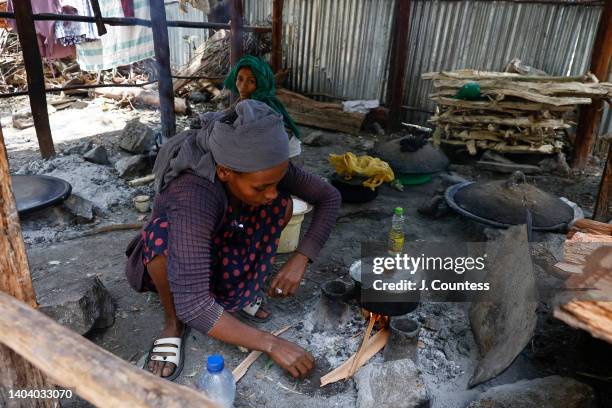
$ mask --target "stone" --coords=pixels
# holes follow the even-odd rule
[[[93,148],[93,142],[89,140],[81,142],[75,146],[68,148],[63,152],[67,155],[83,155],[89,151]]]
[[[39,310],[63,325],[80,334],[84,334],[93,329],[100,329],[110,327],[114,322],[115,304],[110,294],[99,279],[95,276],[83,278],[72,282],[66,282],[61,278],[61,274],[51,273],[33,281],[34,287],[39,305]]]
[[[109,164],[108,154],[106,148],[103,146],[99,145],[90,150],[83,155],[84,159],[90,162],[98,164],[105,165]]]
[[[483,294],[481,299],[476,299],[470,307],[469,316],[474,338],[479,347],[481,357],[469,382],[470,388],[498,375],[507,368],[530,341],[535,330],[537,319],[536,311],[537,305],[537,296],[534,269],[531,258],[526,225],[517,225],[500,232],[500,237],[487,243],[487,269],[484,281],[489,283],[491,289]],[[500,301],[491,302],[491,296]]]
[[[543,378],[520,381],[516,383],[493,387],[484,392],[475,400],[471,402],[468,408],[538,408],[542,407],[551,408],[596,408],[596,399],[593,389],[589,386],[573,379],[557,376],[550,376]]]
[[[421,408],[429,407],[430,401],[428,392],[420,371],[411,359],[403,359],[382,363],[371,363],[359,369],[354,378],[358,389],[357,404],[358,408]]]
[[[73,194],[65,200],[63,204],[65,209],[74,216],[75,216],[77,223],[88,223],[93,222],[95,217],[94,206],[92,202],[77,195]]]
[[[301,137],[301,142],[306,145],[316,147],[320,147],[329,145],[333,142],[320,131],[313,131]]]
[[[150,167],[148,161],[146,157],[142,155],[134,155],[136,156],[131,156],[118,160],[115,165],[115,168],[119,174],[120,177],[126,179],[136,178],[148,174]]]
[[[17,111],[12,114],[12,124],[14,128],[19,129],[25,129],[34,126],[33,116],[29,108]]]
[[[82,101],[74,101],[70,106],[70,108],[75,109],[83,109],[89,106],[90,105],[86,102]]]
[[[137,118],[127,123],[120,136],[119,147],[128,152],[136,154],[141,154],[150,150],[154,146],[155,140],[153,130],[148,126],[142,123]]]

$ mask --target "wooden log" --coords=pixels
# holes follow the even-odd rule
[[[277,90],[277,96],[286,107],[294,120],[299,124],[337,131],[352,134],[357,134],[361,128],[365,118],[364,114],[348,112],[344,112],[341,104],[319,102],[282,88]]]
[[[612,236],[612,224],[609,224],[588,219],[579,219],[573,224],[572,230],[577,231],[593,234],[607,235]]]
[[[406,68],[408,52],[408,41],[410,25],[410,14],[411,0],[396,1],[390,49],[390,70],[387,83],[387,91],[388,99],[387,103],[389,110],[387,129],[389,133],[399,130],[401,127],[401,110],[404,86],[404,80]]]
[[[128,185],[132,186],[133,187],[148,184],[154,181],[155,177],[154,173],[146,176],[128,181]]]
[[[588,234],[590,233],[575,232],[570,239],[565,241],[564,246],[564,262],[581,265],[585,264],[587,256],[597,249],[604,246],[612,246],[612,236]]]
[[[0,125],[0,294],[14,297],[15,302],[20,301],[33,307],[38,307],[32,283],[25,246],[22,237],[20,225],[11,184],[8,161],[2,130]],[[7,394],[9,390],[34,389],[53,389],[52,383],[39,370],[19,355],[4,345],[0,344],[0,406],[5,407],[15,406],[16,401]],[[55,407],[58,399],[51,398],[46,400],[29,399],[20,401],[22,407]],[[12,335],[10,331],[3,331],[7,335]],[[5,313],[4,309],[0,308],[1,314]]]
[[[86,400],[99,407],[148,408],[152,407],[167,408],[198,407],[211,407],[215,406],[205,395],[191,388],[170,382],[138,368],[96,345],[74,332],[60,325],[45,315],[3,293],[0,293],[0,342],[18,352],[35,366],[52,378],[63,388],[70,389]]]
[[[444,124],[446,123],[457,124],[480,124],[478,123],[496,124],[532,128],[546,128],[559,129],[570,128],[570,125],[561,119],[535,119],[528,117],[505,118],[491,115],[455,115],[447,113],[445,113],[438,115],[434,115],[428,122]]]
[[[282,39],[283,17],[284,0],[273,0],[272,11],[272,47],[271,66],[274,73],[276,73],[282,69]]]
[[[43,158],[49,158],[55,156],[55,151],[49,121],[46,98],[43,67],[40,53],[38,45],[38,39],[32,14],[32,9],[30,1],[16,1],[14,4],[14,10],[19,39],[24,59],[28,88],[29,100],[40,151]]]
[[[385,328],[376,333],[375,335],[370,338],[360,358],[355,365],[357,369],[361,367],[386,345],[390,334],[389,330]],[[349,377],[349,371],[353,365],[353,361],[357,355],[353,355],[340,366],[324,376],[320,378],[321,387],[341,380]]]
[[[428,80],[442,79],[449,78],[458,79],[477,80],[496,79],[515,80],[525,82],[580,82],[593,81],[592,77],[588,75],[582,76],[530,76],[513,73],[482,71],[465,69],[467,70],[446,71],[436,72],[428,72],[421,75],[421,79]]]
[[[170,62],[170,55],[167,24],[165,6],[164,0],[149,0],[151,12],[152,31],[154,44],[154,48],[158,72],[158,97],[160,104],[162,135],[165,138],[171,138],[176,132],[176,125],[174,95],[171,73]]]
[[[600,183],[593,218],[598,221],[607,222],[612,218],[612,214],[610,212],[610,207],[612,203],[612,143],[610,143],[606,162]]]
[[[520,98],[533,102],[540,103],[557,107],[562,106],[568,106],[589,104],[593,103],[591,98],[573,97],[548,96],[533,92],[503,88],[492,88],[490,89],[481,90],[481,94],[484,96],[488,96],[497,101],[502,101],[508,96]],[[457,92],[456,90],[446,89],[430,94],[429,97],[434,98],[441,96],[454,96]]]
[[[474,110],[486,110],[500,112],[509,112],[532,111],[539,112],[547,110],[554,112],[570,112],[576,109],[572,106],[552,106],[539,103],[535,103],[516,101],[472,101],[456,99],[441,96],[433,99],[436,104],[440,106],[446,106],[462,108]]]
[[[574,145],[572,166],[576,168],[581,168],[585,166],[592,151],[593,145],[595,141],[603,112],[603,101],[596,101],[592,106],[581,109]],[[591,55],[591,60],[590,71],[598,78],[606,78],[610,68],[612,57],[612,1],[606,1],[604,9],[600,18],[597,32]]]
[[[536,92],[543,95],[555,96],[566,95],[564,96],[574,95],[578,96],[591,97],[595,96],[604,97],[608,94],[608,89],[597,83],[586,84],[578,82],[566,82],[562,83],[550,82],[526,82],[514,81],[492,80],[483,80],[478,81],[481,91],[489,89],[507,88],[510,89],[523,90],[531,92]],[[434,80],[434,87],[441,89],[447,88],[458,89],[467,84],[474,81],[455,79],[448,79],[446,80]]]
[[[101,96],[119,101],[134,101],[153,106],[161,106],[158,92],[137,88],[107,87],[109,88],[101,88],[90,91],[90,94],[96,96]],[[181,114],[185,114],[187,109],[186,101],[182,98],[174,98],[174,112]]]

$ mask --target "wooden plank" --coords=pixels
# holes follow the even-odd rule
[[[43,158],[49,158],[55,155],[47,108],[43,68],[32,12],[30,1],[17,1],[13,4],[19,39],[24,59],[24,63],[27,75],[28,91],[30,104],[40,151]]]
[[[578,124],[574,146],[572,165],[575,168],[583,168],[587,163],[595,141],[603,113],[603,101],[595,101],[593,105],[581,109]],[[604,80],[606,79],[610,68],[612,57],[612,1],[607,0],[602,15],[601,15],[595,40],[592,50],[590,70],[595,76]]]
[[[607,97],[609,90],[597,83],[586,84],[578,82],[565,82],[561,83],[553,82],[541,82],[543,83],[499,80],[478,80],[481,91],[489,89],[506,88],[511,89],[522,90],[530,92],[536,92],[542,95],[554,96],[571,95],[589,97],[593,96],[598,97]],[[474,81],[459,79],[449,79],[443,80],[434,80],[434,87],[439,89],[450,88],[458,90],[465,85]]]
[[[496,79],[515,80],[525,82],[548,82],[552,81],[557,82],[581,82],[590,81],[591,79],[588,75],[582,76],[530,76],[513,73],[498,72],[471,70],[467,69],[465,70],[433,72],[428,72],[421,75],[421,78],[425,80],[431,80],[447,78],[474,80]]]
[[[281,70],[282,66],[282,39],[283,17],[284,0],[273,0],[272,13],[272,49],[271,64],[273,72],[275,73]]]
[[[605,166],[602,176],[597,197],[593,218],[598,221],[607,222],[612,218],[612,214],[610,214],[610,206],[612,203],[612,143],[609,144],[609,149]]]
[[[588,233],[576,232],[570,239],[565,241],[564,246],[564,262],[580,265],[585,264],[587,257],[594,251],[599,248],[607,246],[612,248],[612,236],[588,234]]]
[[[387,129],[390,132],[395,132],[401,128],[401,108],[404,91],[404,80],[406,68],[408,52],[408,41],[410,25],[410,14],[411,0],[396,1],[390,51],[390,71],[387,80],[387,91],[388,99],[387,103],[389,110]]]
[[[608,224],[606,223],[588,219],[579,219],[573,225],[572,229],[593,234],[612,235],[612,224]]]
[[[162,408],[211,407],[215,406],[205,395],[191,388],[165,380],[137,367],[105,350],[25,304],[4,293],[0,293],[0,342],[19,353],[63,388],[70,389],[83,398],[96,406],[103,407],[147,408],[156,407]]]
[[[171,138],[176,132],[176,123],[174,97],[174,93],[172,81],[170,63],[170,54],[168,38],[168,32],[164,0],[149,0],[151,12],[151,18],[154,47],[158,72],[158,87],[160,106],[162,133],[163,138]]]
[[[35,294],[32,284],[25,246],[22,237],[18,215],[14,199],[9,171],[8,159],[1,127],[0,125],[0,287],[0,293],[10,296],[33,307],[37,306]],[[53,388],[52,384],[41,372],[27,361],[10,349],[0,344],[0,406],[6,407],[14,406],[16,400],[9,400],[8,390],[33,389],[49,389]],[[23,407],[54,407],[58,403],[55,398],[43,400],[30,399],[21,401]],[[11,336],[12,332],[9,330],[4,333]]]
[[[505,118],[491,115],[453,115],[449,113],[445,113],[433,116],[429,121],[435,123],[446,124],[444,123],[461,124],[477,124],[481,123],[506,125],[533,128],[546,128],[559,129],[570,128],[570,125],[561,119],[535,119],[528,117]]]
[[[472,101],[449,98],[441,96],[433,99],[439,106],[449,106],[477,110],[486,110],[502,112],[515,111],[534,111],[538,112],[546,110],[557,112],[570,112],[576,109],[572,106],[552,106],[539,103],[535,103],[516,101]]]
[[[557,107],[564,106],[583,105],[592,103],[592,98],[572,97],[557,97],[542,95],[537,93],[521,90],[519,90],[497,88],[495,89],[486,89],[481,91],[481,95],[491,97],[491,99],[499,101],[505,100],[506,96],[510,96],[524,99],[528,101],[550,105]],[[457,90],[447,89],[430,94],[429,95],[430,98],[434,98],[442,96],[454,96]]]

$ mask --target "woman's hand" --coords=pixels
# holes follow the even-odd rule
[[[279,271],[272,281],[268,294],[271,297],[285,297],[295,294],[300,285],[308,263],[308,257],[300,253],[296,252]]]
[[[274,340],[268,353],[271,359],[278,365],[290,373],[294,377],[304,377],[315,367],[315,361],[313,356],[301,347],[282,338],[274,337]]]

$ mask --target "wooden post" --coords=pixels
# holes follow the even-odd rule
[[[33,307],[37,305],[30,275],[28,262],[11,185],[8,161],[1,126],[0,127],[0,291],[28,304]],[[5,407],[15,406],[17,402],[8,395],[10,390],[31,389],[52,389],[53,387],[39,370],[10,349],[0,343],[0,406]],[[22,407],[53,407],[57,402],[53,399],[39,400],[33,399],[21,400]]]
[[[581,168],[585,166],[591,153],[597,134],[601,120],[603,111],[603,101],[600,99],[594,99],[591,105],[581,107],[574,145],[572,166],[575,168]],[[603,12],[600,19],[596,36],[592,51],[590,70],[600,81],[605,82],[609,71],[612,58],[612,0],[606,0]]]
[[[101,36],[107,33],[107,31],[102,19],[101,9],[98,0],[90,0],[92,9],[95,19],[98,35],[99,36]]]
[[[52,376],[62,389],[68,389],[98,407],[129,408],[155,408],[218,407],[203,394],[194,389],[165,380],[137,367],[105,350],[41,313],[5,294],[0,292],[0,343],[18,352],[47,375]]]
[[[395,12],[390,51],[390,64],[387,88],[387,103],[389,108],[389,112],[387,128],[388,132],[398,131],[401,125],[402,102],[408,51],[408,42],[411,0],[398,0],[395,8]]]
[[[30,1],[15,1],[13,5],[19,40],[24,58],[28,87],[28,94],[37,137],[41,154],[43,158],[49,158],[55,155],[47,108],[43,67],[33,18],[31,5]]]
[[[243,15],[242,0],[231,0],[230,14],[231,18],[230,25],[231,47],[230,52],[230,63],[232,68],[244,54],[243,27]]]
[[[159,92],[162,134],[164,138],[171,138],[176,132],[176,120],[174,108],[174,94],[171,74],[170,61],[170,55],[166,14],[164,0],[149,0],[150,4],[152,28],[155,54],[158,68],[158,90]]]
[[[598,221],[607,222],[612,218],[612,214],[610,214],[609,209],[612,199],[612,141],[609,144],[609,149],[606,163],[600,184],[599,191],[594,211],[593,219]]]
[[[282,69],[282,39],[283,17],[283,12],[284,0],[273,0],[272,19],[272,51],[271,62],[273,72],[276,73]]]

